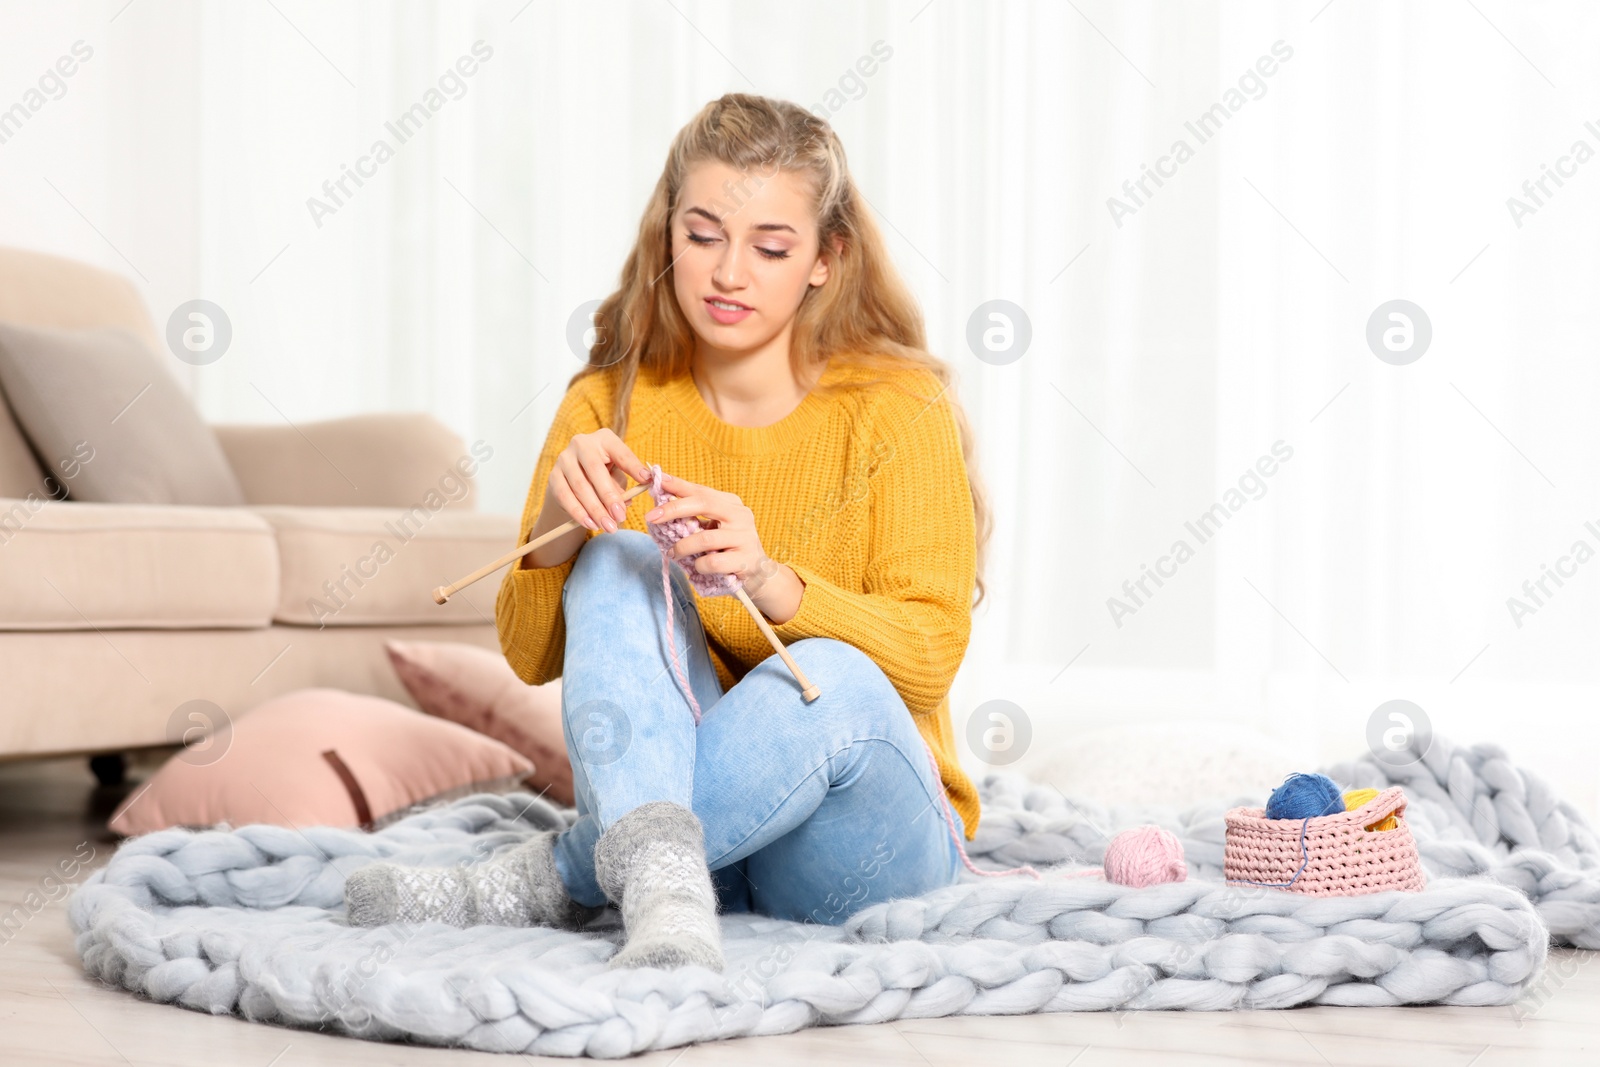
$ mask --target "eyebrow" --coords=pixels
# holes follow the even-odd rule
[[[798,235],[792,226],[781,223],[769,222],[754,225],[752,229],[760,231],[769,231],[773,232],[784,231]],[[698,207],[691,207],[684,212],[688,215],[699,215],[707,219],[720,227],[723,220],[705,209]]]

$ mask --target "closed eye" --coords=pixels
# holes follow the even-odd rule
[[[770,260],[780,260],[788,258],[790,253],[786,250],[776,250],[758,246],[755,250]],[[717,238],[707,237],[688,232],[687,237],[690,241],[700,245],[707,245],[717,242]]]

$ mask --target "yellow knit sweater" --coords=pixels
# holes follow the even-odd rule
[[[625,442],[640,460],[689,481],[734,493],[753,511],[763,547],[771,558],[793,569],[805,586],[797,615],[772,629],[786,644],[808,636],[845,640],[867,654],[892,681],[935,757],[947,795],[972,838],[981,815],[976,788],[958,764],[947,695],[969,642],[976,559],[974,514],[956,422],[936,377],[914,367],[875,377],[901,382],[914,397],[835,357],[821,380],[846,384],[849,392],[829,398],[812,391],[791,414],[766,427],[731,426],[711,412],[688,373],[663,379],[641,370],[631,396]],[[574,560],[546,568],[510,567],[498,591],[496,617],[501,646],[516,674],[529,685],[544,684],[562,674],[566,632],[559,597]],[[571,385],[556,414],[537,463],[521,521],[519,544],[525,542],[539,514],[555,458],[575,436],[608,424],[619,373],[610,367]],[[737,597],[720,596],[697,599],[713,664],[725,692],[773,650]],[[646,494],[630,503],[624,528],[645,531]]]

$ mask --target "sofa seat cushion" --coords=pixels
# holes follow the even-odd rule
[[[432,590],[460,578],[517,545],[518,517],[447,509],[432,512],[420,504],[408,510],[383,508],[261,507],[250,509],[276,528],[282,579],[274,620],[282,623],[315,627],[442,624],[473,625],[493,621],[498,582],[491,576],[455,595],[446,606],[434,603]]]
[[[8,594],[0,616],[0,631],[48,630],[249,628],[269,626],[280,588],[278,558],[273,527],[246,509],[191,506],[85,503],[36,499],[0,499],[0,586]]]

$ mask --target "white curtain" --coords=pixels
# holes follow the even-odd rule
[[[194,296],[218,301],[234,321],[234,349],[215,365],[181,369],[211,420],[307,420],[366,410],[423,408],[496,451],[480,475],[485,508],[517,511],[552,412],[579,360],[565,341],[569,316],[613,285],[672,135],[707,99],[738,89],[826,108],[927,317],[934,350],[956,366],[997,515],[990,586],[954,696],[957,725],[984,700],[1011,699],[1027,712],[1040,750],[1098,724],[1190,719],[1262,726],[1317,759],[1356,755],[1373,709],[1393,697],[1414,700],[1449,738],[1499,741],[1594,811],[1600,566],[1571,556],[1578,540],[1600,550],[1595,406],[1600,159],[1577,161],[1576,141],[1600,151],[1600,16],[1592,5],[1441,2],[1161,3],[599,3],[110,2],[4,6],[2,107],[81,38],[95,54],[0,150],[0,240],[87,259],[135,277],[158,320]],[[1002,366],[978,359],[965,340],[972,311],[993,298],[1022,306],[1033,335],[1024,357]],[[1367,342],[1368,318],[1393,299],[1420,306],[1432,327],[1428,351],[1404,366],[1378,358]],[[403,144],[385,128],[433,90],[439,105]],[[1534,603],[1522,589],[1548,566],[1569,572]],[[349,167],[369,173],[334,204],[324,190]],[[1185,526],[1209,511],[1221,529],[1203,543]],[[383,138],[393,158],[361,162]]]

